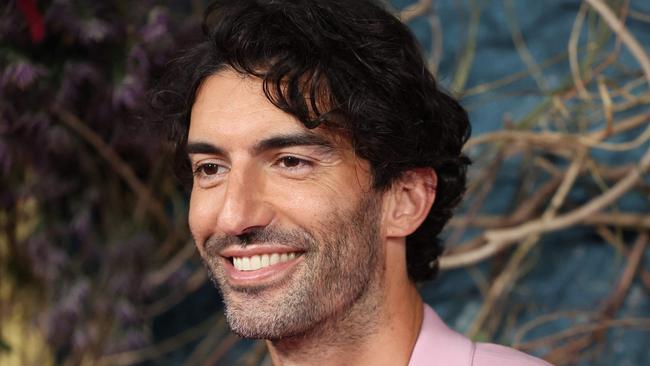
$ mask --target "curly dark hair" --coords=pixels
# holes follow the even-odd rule
[[[171,62],[151,102],[167,126],[176,145],[179,176],[191,179],[185,149],[191,109],[198,88],[207,77],[227,68],[260,78],[267,99],[280,109],[296,117],[308,128],[323,126],[343,131],[350,140],[357,155],[370,162],[375,190],[385,190],[407,170],[430,166],[438,176],[436,199],[430,212],[422,225],[406,239],[407,268],[411,280],[417,282],[432,279],[438,270],[437,259],[442,251],[442,244],[437,237],[464,193],[468,158],[462,154],[462,147],[469,137],[470,127],[467,114],[457,101],[441,90],[427,68],[417,42],[407,27],[379,5],[369,0],[217,0],[207,8],[203,23],[204,39]]]

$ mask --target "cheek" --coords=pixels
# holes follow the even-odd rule
[[[283,184],[269,186],[269,190],[268,199],[270,204],[276,211],[276,216],[294,221],[300,226],[311,226],[310,223],[321,221],[324,213],[333,212],[338,212],[341,207],[346,207],[339,201],[349,201],[350,197],[344,194],[339,190],[333,190],[321,183],[311,182],[298,182],[294,184],[289,184],[282,182]]]

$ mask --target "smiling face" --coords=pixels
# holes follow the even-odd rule
[[[374,191],[368,163],[356,157],[347,139],[334,136],[321,128],[308,130],[295,118],[272,105],[263,94],[261,81],[229,71],[223,71],[206,79],[199,91],[192,109],[187,148],[194,173],[189,218],[190,226],[196,245],[212,277],[223,293],[227,318],[232,329],[242,336],[251,338],[280,339],[315,331],[334,320],[348,319],[349,312],[370,313],[362,307],[373,307],[380,297],[385,253],[381,240],[381,194]]]

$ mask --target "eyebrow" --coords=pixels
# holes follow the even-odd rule
[[[252,155],[258,155],[270,150],[278,149],[297,146],[315,146],[323,149],[324,152],[332,152],[335,148],[331,142],[320,136],[310,132],[303,132],[295,134],[290,134],[273,136],[258,142],[250,149]],[[198,154],[204,154],[227,155],[224,149],[211,143],[198,141],[200,142],[189,142],[185,148],[187,155]]]
[[[204,142],[193,142],[186,145],[185,150],[188,155],[199,154],[205,154],[224,155],[224,150],[210,143]]]
[[[274,136],[263,140],[257,143],[251,150],[253,155],[257,155],[270,150],[278,149],[297,146],[314,146],[322,148],[327,151],[331,151],[334,150],[334,146],[326,139],[313,133],[307,132],[302,132],[302,133]]]

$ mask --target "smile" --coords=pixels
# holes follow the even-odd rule
[[[255,271],[280,263],[284,263],[294,259],[301,254],[296,252],[289,253],[278,253],[255,255],[248,257],[233,257],[231,258],[233,266],[240,271]]]
[[[222,258],[223,263],[230,285],[238,287],[252,287],[269,286],[289,278],[303,260],[305,252],[288,246],[276,245],[252,245],[246,247],[232,246],[223,250],[219,253]]]

